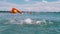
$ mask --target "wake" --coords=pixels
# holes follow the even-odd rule
[[[53,22],[48,20],[32,20],[31,18],[27,18],[23,20],[18,20],[12,19],[14,20],[11,19],[4,23],[5,24],[41,24],[39,25],[46,24],[44,25],[49,24],[53,24]]]

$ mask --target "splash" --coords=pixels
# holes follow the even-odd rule
[[[32,19],[28,18],[23,21],[27,24],[32,24]]]
[[[41,20],[37,21],[38,20],[33,20],[30,18],[25,18],[27,19],[19,20],[15,20],[17,19],[10,20],[4,24],[35,24],[44,25],[53,24],[53,22],[45,20]]]

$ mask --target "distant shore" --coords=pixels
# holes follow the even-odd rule
[[[26,12],[26,13],[30,12],[39,13],[40,12],[35,11],[21,11],[25,13]],[[0,11],[0,13],[10,13],[12,11]],[[43,12],[41,10],[40,13],[53,13],[51,12]],[[53,12],[56,13],[60,13],[60,12]]]

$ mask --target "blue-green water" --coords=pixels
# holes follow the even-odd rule
[[[38,12],[36,13],[28,14],[30,13],[21,14],[14,14],[4,13],[0,13],[0,34],[60,34],[60,13],[59,12],[55,13],[57,12]]]

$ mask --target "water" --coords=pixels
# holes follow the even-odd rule
[[[36,12],[38,13],[33,12],[32,14],[27,13],[23,14],[16,14],[4,13],[0,13],[0,34],[60,34],[60,13],[59,12],[55,13],[57,12]]]

